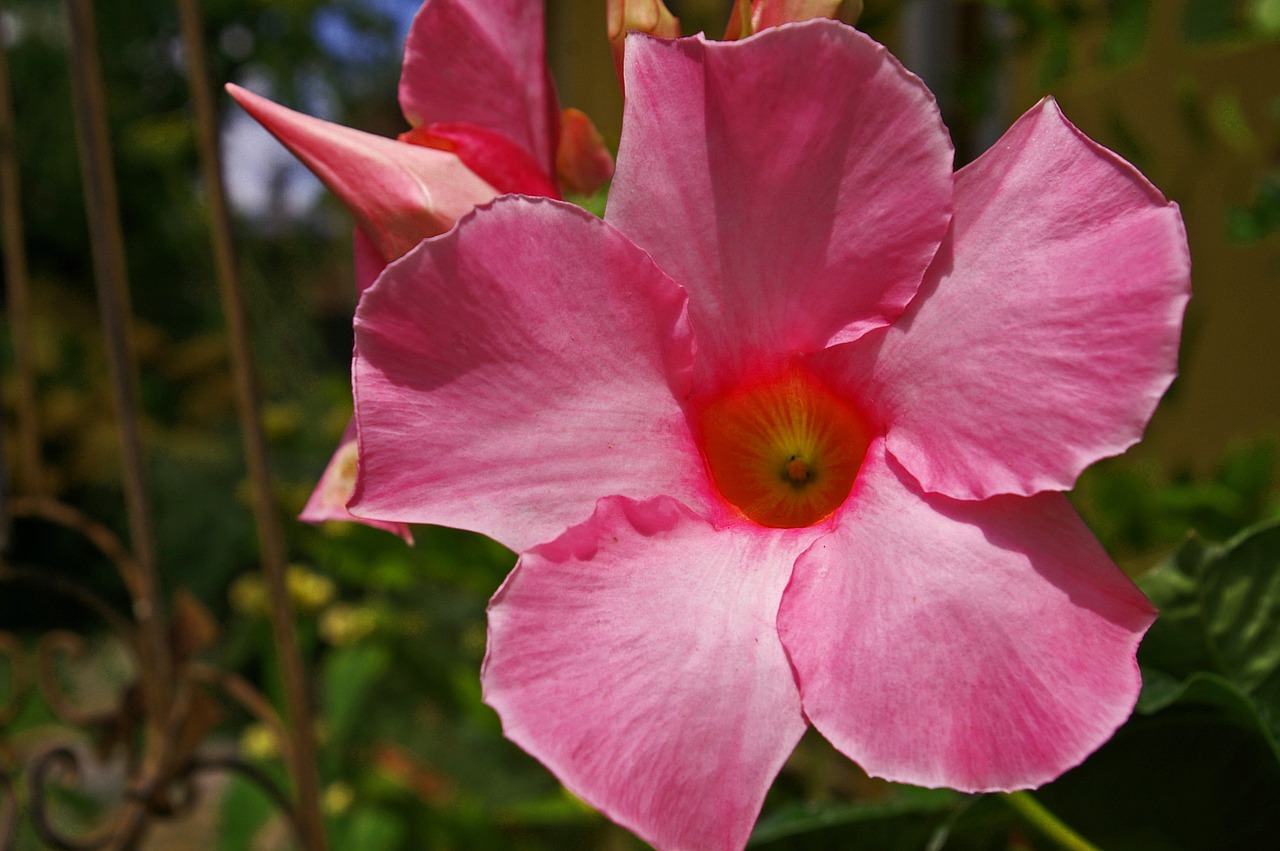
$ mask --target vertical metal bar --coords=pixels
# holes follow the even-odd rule
[[[148,676],[141,677],[150,722],[160,725],[167,716],[172,686],[171,667],[159,602],[159,585],[155,567],[150,499],[146,488],[138,409],[138,382],[132,346],[132,327],[122,232],[119,217],[92,0],[69,0],[67,7],[71,44],[68,52],[77,138],[104,342],[121,447],[123,484],[134,562],[121,574],[129,590],[140,635],[140,664],[147,667]],[[159,729],[147,731],[159,735]]]
[[[271,605],[271,622],[283,677],[290,727],[290,768],[294,778],[304,843],[312,851],[321,851],[325,846],[319,799],[319,787],[313,719],[304,664],[294,633],[294,616],[286,584],[286,559],[280,520],[273,498],[266,443],[261,423],[258,386],[252,363],[252,348],[232,236],[232,227],[221,173],[217,115],[208,70],[202,21],[196,0],[177,0],[191,98],[195,116],[203,183],[209,203],[212,244],[218,281],[230,340],[230,351],[239,405],[239,423],[254,496],[253,505],[261,558]]]
[[[35,378],[30,329],[28,268],[23,227],[13,103],[6,52],[0,43],[0,225],[3,229],[4,266],[6,283],[6,297],[14,361],[16,396],[16,441],[18,449],[17,470],[20,477],[19,492],[34,494],[44,493],[37,411],[34,392]]]
[[[935,95],[956,149],[956,166],[961,167],[979,156],[1007,129],[1009,82],[1003,67],[1003,52],[982,58],[998,66],[987,83],[987,101],[981,115],[963,111],[957,97],[957,75],[965,73],[976,74],[978,54],[987,50],[988,41],[1000,43],[1002,52],[1009,42],[1011,22],[1007,10],[952,0],[907,0],[902,9],[902,41],[900,57],[906,66],[921,77]]]
[[[935,95],[945,119],[950,120],[954,104],[952,93],[957,55],[959,17],[955,0],[906,0],[901,9],[902,37],[900,57],[904,65],[920,77]]]

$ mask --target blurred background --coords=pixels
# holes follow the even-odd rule
[[[956,142],[959,165],[979,155],[1023,111],[1048,94],[1085,133],[1122,154],[1182,207],[1192,248],[1194,293],[1184,335],[1181,373],[1138,448],[1089,470],[1072,498],[1108,549],[1131,575],[1150,574],[1176,552],[1183,568],[1234,556],[1211,547],[1279,515],[1276,435],[1280,434],[1280,0],[867,0],[859,27],[881,40],[934,88]],[[645,847],[570,796],[538,764],[501,738],[497,717],[479,702],[485,603],[514,562],[511,553],[479,536],[421,527],[413,549],[389,534],[344,523],[312,528],[294,521],[351,414],[349,371],[354,294],[349,217],[315,180],[219,90],[223,159],[252,330],[300,643],[314,678],[322,803],[333,849]],[[155,506],[156,561],[166,596],[184,587],[212,614],[219,636],[205,654],[281,699],[238,431],[176,10],[169,0],[101,0],[95,5],[134,317],[147,481]],[[75,137],[64,7],[53,0],[3,0],[0,29],[12,90],[21,214],[31,285],[30,325],[43,463],[37,483],[15,462],[13,365],[6,333],[4,366],[6,489],[51,493],[124,535],[119,452],[99,325]],[[1043,800],[1106,849],[1263,848],[1280,832],[1274,805],[1280,786],[1274,731],[1280,645],[1266,645],[1243,685],[1218,670],[1247,700],[1216,696],[1216,710],[1181,714],[1154,700],[1138,728],[1043,793]],[[406,128],[395,98],[402,42],[417,0],[203,0],[211,73],[310,114],[392,137]],[[755,844],[773,848],[1056,848],[997,799],[908,789],[869,780],[814,735],[806,739],[771,793]],[[55,667],[73,701],[109,719],[136,671],[90,610],[52,593],[0,582],[0,630],[30,649],[43,632],[68,627],[87,637],[86,652]],[[605,32],[604,0],[549,0],[547,44],[562,103],[588,112],[616,151],[622,106]],[[255,785],[234,776],[213,781],[192,813],[153,829],[144,848],[291,848],[287,825]],[[0,655],[0,770],[19,778],[26,758],[60,736],[105,753],[109,724],[69,732],[42,698],[19,690],[18,653]],[[109,563],[77,537],[43,522],[9,521],[5,557],[88,587],[124,611],[130,601]],[[121,767],[108,758],[52,803],[61,823],[88,830],[120,799]],[[210,742],[281,778],[280,740],[247,714],[229,708],[210,726]],[[667,0],[687,33],[722,34],[729,0]],[[45,848],[28,819],[19,818],[15,848]],[[1276,592],[1252,573],[1248,590],[1268,602]],[[1275,567],[1276,547],[1254,560]],[[1193,532],[1209,549],[1187,550]]]

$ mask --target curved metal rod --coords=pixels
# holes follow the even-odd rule
[[[39,837],[51,846],[62,851],[95,851],[108,845],[115,836],[115,823],[110,821],[86,837],[73,837],[65,835],[52,825],[47,808],[46,794],[47,776],[54,770],[70,771],[76,779],[81,771],[79,758],[73,750],[63,745],[47,751],[32,764],[28,773],[28,809],[32,822]]]
[[[41,456],[35,384],[35,360],[29,304],[30,283],[23,222],[19,166],[14,135],[15,124],[11,82],[5,48],[0,50],[0,186],[0,216],[3,247],[3,264],[6,281],[5,292],[13,357],[13,379],[15,386],[16,439],[22,491],[41,492],[45,487]]]
[[[193,689],[189,682],[181,682],[172,689],[173,701],[169,708],[169,713],[162,725],[156,725],[161,736],[155,746],[154,757],[148,772],[132,781],[129,795],[144,803],[149,811],[161,815],[170,814],[171,809],[162,794],[177,774],[179,768],[176,764],[181,759],[180,744],[184,730],[190,719],[193,699]]]
[[[70,581],[32,569],[19,568],[0,562],[0,581],[21,582],[41,587],[75,600],[94,612],[122,637],[135,659],[140,659],[136,627],[100,596]],[[50,633],[37,644],[35,679],[40,691],[59,718],[71,724],[85,726],[100,721],[114,713],[85,713],[75,708],[58,686],[53,664],[53,655],[58,649],[77,656],[82,650],[82,643],[78,636],[65,631],[56,631]],[[155,674],[139,663],[138,674],[139,679]]]
[[[41,587],[77,601],[93,611],[115,631],[128,642],[131,648],[136,648],[136,633],[133,623],[123,616],[118,610],[99,595],[61,577],[48,575],[45,571],[23,567],[17,567],[0,561],[0,582],[20,582]]]
[[[12,778],[6,770],[0,769],[0,851],[13,851],[16,842],[17,810],[16,792]]]
[[[78,509],[49,497],[31,496],[19,496],[11,499],[7,507],[11,516],[39,519],[56,524],[80,534],[116,567],[133,599],[142,599],[138,592],[145,587],[140,565],[115,533],[110,529]]]
[[[270,728],[280,746],[287,765],[291,756],[292,740],[281,716],[267,697],[246,680],[238,675],[222,670],[210,664],[201,662],[191,662],[186,666],[186,674],[192,682],[215,686],[266,726]]]
[[[62,689],[58,681],[56,661],[59,654],[63,654],[71,661],[77,661],[85,655],[85,640],[77,634],[66,630],[54,630],[41,636],[37,643],[36,658],[36,677],[40,693],[57,717],[68,724],[88,728],[108,721],[118,713],[115,707],[108,709],[85,710],[75,706]]]
[[[184,773],[189,774],[218,770],[238,773],[258,786],[284,814],[288,820],[296,838],[301,842],[306,835],[301,816],[283,789],[266,773],[254,765],[234,756],[206,756],[193,757],[185,766]]]
[[[32,677],[26,654],[22,645],[14,634],[7,632],[0,632],[0,658],[7,660],[10,672],[10,691],[7,701],[0,703],[0,729],[13,721],[21,711],[31,687]],[[4,845],[0,842],[0,851],[4,850]]]
[[[270,618],[290,727],[281,741],[292,741],[287,761],[303,816],[302,846],[309,851],[324,851],[327,845],[321,811],[314,723],[315,716],[308,690],[306,666],[295,635],[292,605],[286,586],[286,550],[279,512],[275,509],[265,434],[262,426],[260,394],[253,365],[248,319],[232,237],[232,225],[220,167],[219,126],[209,71],[203,21],[197,0],[177,0],[181,34],[186,56],[188,88],[194,110],[203,186],[209,203],[211,236],[218,282],[229,338],[232,370],[237,393],[240,429],[250,481],[255,495],[252,506],[270,605]]]

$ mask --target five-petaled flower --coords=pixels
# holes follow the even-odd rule
[[[929,91],[874,41],[839,23],[812,20],[728,44],[631,36],[626,53],[626,110],[616,178],[603,222],[556,200],[503,197],[391,264],[360,300],[354,374],[361,466],[352,512],[391,521],[440,524],[480,531],[521,553],[516,568],[491,601],[484,692],[510,737],[546,764],[574,792],[662,849],[742,848],[773,778],[809,723],[874,776],[923,785],[994,791],[1037,786],[1078,763],[1124,722],[1140,686],[1134,651],[1155,612],[1107,556],[1062,495],[1086,465],[1135,443],[1173,375],[1190,268],[1180,213],[1132,167],[1073,128],[1050,99],[1035,106],[981,159],[953,174],[951,145]]]

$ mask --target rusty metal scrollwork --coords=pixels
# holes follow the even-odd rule
[[[96,751],[62,744],[42,749],[17,776],[5,768],[16,758],[0,749],[0,851],[14,848],[19,820],[16,776],[25,777],[25,812],[36,835],[51,848],[78,851],[133,848],[153,819],[176,817],[188,811],[198,800],[195,776],[214,771],[232,772],[257,785],[276,804],[300,840],[305,838],[302,815],[288,794],[258,767],[232,756],[201,752],[202,740],[222,716],[212,695],[239,707],[272,730],[288,745],[287,727],[268,699],[242,677],[192,657],[215,639],[213,623],[193,599],[179,591],[168,622],[167,664],[159,669],[136,663],[134,677],[107,706],[83,706],[61,686],[60,662],[76,660],[86,650],[83,636],[62,628],[37,636],[30,650],[12,633],[0,632],[0,662],[9,670],[7,694],[0,694],[0,722],[15,719],[34,690],[63,724],[96,737]],[[79,784],[88,757],[124,762],[124,799],[100,823],[77,835],[60,823],[52,797]],[[99,617],[138,661],[137,624],[97,595],[76,584],[31,567],[15,567],[0,560],[0,584],[29,584],[72,599]],[[43,499],[12,502],[8,507],[15,517],[52,522],[88,537],[117,567],[125,554],[111,534],[68,507]],[[149,680],[166,670],[173,679],[163,687],[169,698],[161,717],[152,717],[142,693],[160,688]]]

